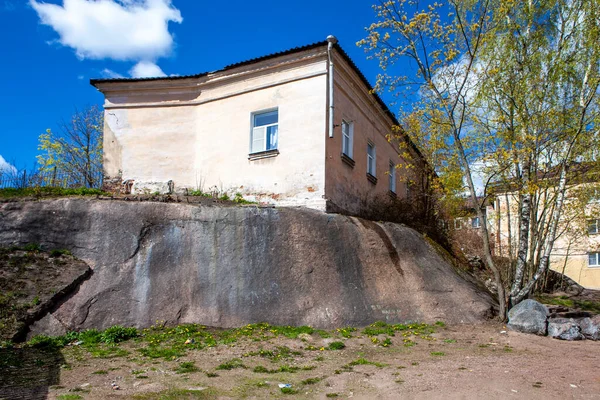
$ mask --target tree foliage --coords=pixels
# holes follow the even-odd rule
[[[103,113],[101,109],[96,106],[92,106],[80,111],[78,109],[69,121],[62,121],[59,125],[59,132],[56,134],[49,129],[39,136],[38,150],[42,153],[37,156],[38,163],[42,172],[50,172],[57,171],[61,174],[67,176],[74,183],[95,189],[100,186],[102,179],[102,143]]]
[[[496,279],[501,315],[505,315],[506,302],[515,304],[529,294],[536,282],[548,268],[550,252],[560,231],[559,222],[565,211],[565,194],[569,184],[569,168],[584,161],[595,161],[589,150],[597,147],[599,63],[599,0],[546,0],[542,1],[490,0],[453,0],[425,5],[415,0],[389,0],[375,5],[376,21],[367,28],[367,37],[358,43],[373,58],[378,59],[382,72],[377,79],[376,90],[391,90],[398,99],[403,127],[397,127],[412,137],[437,171],[447,198],[455,198],[466,191],[479,216],[484,222],[483,202],[474,183],[474,165],[485,165],[487,183],[511,188],[517,197],[519,221],[514,272],[508,279],[502,277],[492,257],[487,223],[482,224],[484,261]],[[504,287],[509,288],[509,296],[505,295]]]

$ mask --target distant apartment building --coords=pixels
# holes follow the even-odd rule
[[[406,138],[388,141],[393,126],[398,123],[383,101],[374,93],[367,80],[332,36],[328,40],[230,65],[218,71],[194,75],[136,79],[95,79],[90,82],[105,95],[104,158],[105,185],[114,190],[123,183],[134,193],[174,192],[183,194],[186,190],[217,191],[232,196],[238,193],[248,200],[284,206],[303,206],[326,211],[358,214],[378,198],[407,199],[410,185],[426,185],[426,163],[416,147]]]

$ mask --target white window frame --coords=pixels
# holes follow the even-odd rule
[[[390,159],[389,166],[390,170],[389,171],[389,189],[392,193],[396,193],[396,164],[391,160]]]
[[[251,121],[250,144],[250,150],[249,154],[254,154],[274,150],[278,150],[279,144],[279,108],[273,108],[264,110],[252,112],[251,115]],[[257,127],[254,126],[256,116],[263,114],[271,113],[273,112],[277,112],[277,122],[275,123],[264,125]],[[277,126],[277,146],[272,149],[267,149],[268,139],[267,135],[268,131],[268,127]],[[255,150],[254,148],[255,136],[259,129],[264,129],[264,138],[263,136],[264,145],[261,149]]]
[[[598,252],[589,252],[588,255],[588,266],[591,267],[597,268],[600,267],[600,253]]]
[[[593,235],[598,234],[600,233],[600,220],[598,219],[589,219],[591,220],[587,220],[588,232],[589,235]]]
[[[341,125],[342,129],[342,153],[351,159],[353,159],[353,147],[354,127],[354,123],[350,121],[343,120]],[[348,138],[348,148],[346,148],[346,138]]]
[[[454,221],[454,228],[455,230],[459,230],[462,229],[463,223],[462,218],[455,218]]]
[[[372,142],[368,142],[367,145],[367,173],[374,177],[376,177],[376,147]],[[369,149],[372,149],[372,155],[369,150]]]
[[[477,229],[481,228],[481,222],[479,217],[472,217],[471,220],[471,226],[473,229]]]

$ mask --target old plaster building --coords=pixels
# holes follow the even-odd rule
[[[397,123],[393,115],[373,90],[364,76],[331,35],[328,40],[234,64],[217,71],[188,76],[135,79],[97,79],[90,82],[105,95],[104,158],[105,184],[126,182],[134,193],[145,193],[194,190],[242,195],[249,200],[285,206],[304,206],[322,210],[357,214],[377,198],[408,198],[410,186],[424,185],[426,164],[415,146],[406,137],[402,143],[388,141],[387,137]]]

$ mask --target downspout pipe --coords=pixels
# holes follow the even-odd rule
[[[336,37],[330,34],[327,38],[328,45],[327,49],[328,55],[328,89],[329,109],[329,113],[328,130],[329,138],[333,138],[334,126],[334,72],[333,55],[332,53],[333,47],[338,41]]]

